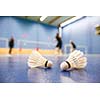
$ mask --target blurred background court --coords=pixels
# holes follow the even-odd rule
[[[74,20],[70,22],[69,21],[74,18],[76,18],[76,16],[47,16],[44,21],[41,22],[40,19],[41,16],[0,16],[0,82],[15,82],[22,82],[26,83],[33,82],[44,82],[46,83],[51,82],[55,83],[64,82],[66,83],[71,82],[100,82],[100,53],[100,16],[82,16],[78,19]],[[88,59],[88,64],[85,69],[79,70],[73,70],[69,72],[61,72],[61,71],[59,67],[60,63],[68,57],[70,46],[69,48],[69,43],[70,39],[74,41],[78,49],[84,52],[86,55]],[[39,52],[44,56],[54,62],[53,68],[51,69],[43,69],[37,68],[33,69],[29,69],[27,63],[27,59],[29,55],[30,54],[31,54],[33,49],[35,49]],[[57,32],[59,32],[61,36],[63,44],[63,45],[62,49],[63,53],[62,55],[56,55],[55,52],[55,47],[57,42],[55,38]],[[12,35],[14,38],[14,47],[10,56],[8,53],[9,51],[8,42],[11,37]],[[67,22],[65,26],[60,24],[66,21],[69,22],[68,24]]]

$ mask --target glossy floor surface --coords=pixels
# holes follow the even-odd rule
[[[88,63],[85,69],[77,70],[75,69],[71,71],[67,72],[62,72],[59,67],[60,63],[68,57],[64,56],[45,56],[45,57],[54,62],[53,67],[54,68],[48,69],[38,68],[34,68],[32,69],[28,68],[27,61],[28,55],[13,55],[11,56],[0,56],[0,82],[3,83],[74,83],[72,82],[79,83],[99,83],[100,81],[100,56],[87,56],[88,60]]]

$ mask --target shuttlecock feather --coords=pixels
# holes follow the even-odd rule
[[[87,63],[87,59],[83,53],[83,52],[79,50],[76,50],[72,52],[69,56],[67,60],[62,62],[60,65],[61,70],[70,70],[74,68],[80,69],[86,67]]]
[[[33,50],[32,54],[29,56],[28,61],[28,66],[31,68],[37,67],[41,67],[50,68],[52,65],[53,64],[52,61],[50,61],[44,57],[38,52],[35,50]]]

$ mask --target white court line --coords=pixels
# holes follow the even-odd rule
[[[86,56],[100,56],[100,54],[86,54]]]
[[[29,56],[31,54],[11,54],[13,55],[5,54],[1,54],[0,57],[4,57],[15,56]],[[70,55],[68,54],[59,55],[53,54],[44,54],[41,56],[50,56],[50,57],[54,56],[61,57],[59,56],[64,57],[65,55],[65,57]],[[86,56],[100,56],[100,54],[86,54]]]
[[[6,54],[4,55],[0,55],[0,57],[8,57],[19,56],[29,56],[29,54],[16,54],[8,55],[10,54]]]

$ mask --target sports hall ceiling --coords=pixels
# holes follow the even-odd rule
[[[40,19],[41,16],[20,16],[18,17],[23,18],[27,20],[31,20],[39,22],[50,25],[59,27],[60,24],[76,16],[47,16],[46,19],[41,22]]]

